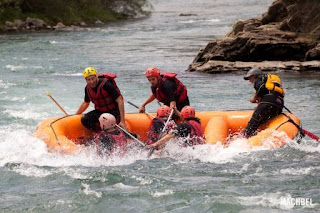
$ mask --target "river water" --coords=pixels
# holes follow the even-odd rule
[[[74,114],[83,99],[85,82],[80,74],[86,66],[94,66],[99,72],[108,71],[118,74],[117,82],[125,99],[140,105],[150,93],[149,86],[143,72],[150,66],[157,66],[164,71],[177,72],[179,78],[188,88],[190,100],[196,110],[234,110],[251,109],[255,107],[247,101],[252,93],[251,85],[244,81],[241,74],[214,75],[185,72],[198,50],[206,45],[208,41],[226,34],[237,19],[246,19],[259,16],[266,11],[272,0],[196,0],[151,0],[154,10],[151,17],[133,20],[113,22],[102,27],[76,31],[20,33],[0,36],[0,212],[318,212],[320,208],[320,162],[320,148],[311,140],[307,138],[303,139],[301,144],[288,140],[288,145],[283,148],[271,150],[260,148],[249,150],[240,139],[226,149],[219,145],[205,145],[192,148],[179,149],[173,145],[167,146],[168,156],[147,158],[145,151],[137,149],[131,151],[123,158],[113,157],[101,160],[90,148],[76,155],[68,156],[49,152],[43,142],[31,136],[40,121],[50,117],[64,115],[46,95],[46,90],[57,100],[68,113]],[[286,92],[286,106],[301,119],[304,128],[315,134],[320,135],[320,74],[316,72],[298,73],[280,72]],[[285,201],[300,200],[309,201],[308,205],[294,205]],[[158,104],[152,103],[146,108],[150,112],[155,111]],[[132,106],[126,105],[126,112],[137,112]],[[180,13],[192,13],[198,16],[179,16]]]

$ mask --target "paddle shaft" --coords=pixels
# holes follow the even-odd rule
[[[124,129],[117,124],[115,124],[115,126],[125,133],[131,138],[137,142],[144,147],[145,145],[145,144],[136,138],[134,136]]]
[[[159,136],[158,140],[161,139],[167,127],[170,120],[173,115],[174,109],[172,109],[168,118]],[[152,148],[148,154],[147,158],[148,157],[150,157],[153,153],[155,150],[155,148]]]
[[[312,139],[318,141],[320,140],[320,138],[314,134],[302,128],[303,133]]]
[[[296,124],[297,128],[300,128],[304,134],[311,138],[312,139],[318,141],[320,140],[320,138],[314,134],[304,129]],[[292,114],[292,113],[285,105],[284,107],[288,112]],[[290,120],[293,122],[294,122],[292,119]]]
[[[170,122],[170,120],[173,115],[174,109],[172,109],[168,118],[160,134],[158,139],[161,139],[163,135],[163,134],[165,131],[167,127],[169,122]]]
[[[67,112],[63,109],[60,105],[49,93],[50,92],[46,92],[47,96],[54,102],[65,115],[68,116]]]
[[[128,103],[138,109],[139,109],[139,107],[133,103],[129,101],[126,102]],[[149,113],[145,111],[145,113],[149,115],[150,117],[155,118],[155,116],[154,116]]]

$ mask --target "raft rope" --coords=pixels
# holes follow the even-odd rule
[[[57,135],[52,125],[58,121],[63,119],[67,117],[73,116],[75,115],[66,115],[66,116],[59,118],[56,120],[50,123],[50,126],[55,136],[55,137],[59,144],[60,145]]]

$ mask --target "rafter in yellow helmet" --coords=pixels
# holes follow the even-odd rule
[[[98,75],[96,71],[93,67],[88,67],[86,68],[85,68],[83,72],[83,76],[85,79],[90,76],[95,75],[97,76]]]

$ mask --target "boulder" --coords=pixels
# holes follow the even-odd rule
[[[28,26],[32,29],[38,30],[43,29],[44,29],[48,26],[47,25],[44,21],[40,19],[27,17],[25,23],[26,21],[27,26]]]
[[[320,62],[320,42],[318,45],[311,49],[306,53],[305,60],[309,61],[312,60],[319,60]]]
[[[95,21],[95,25],[103,25],[105,23],[101,22],[103,21],[97,20]]]
[[[319,60],[319,54],[320,32],[320,5],[318,0],[277,0],[269,7],[268,11],[259,18],[254,18],[247,20],[241,20],[234,24],[232,31],[222,38],[216,39],[208,43],[206,47],[200,50],[187,71],[205,71],[207,67],[209,73],[213,70],[218,70],[219,72],[223,69],[239,70],[238,68],[232,69],[229,66],[236,66],[240,63],[230,63],[233,62],[241,62],[246,63],[268,61],[294,61],[293,66],[285,65],[286,69],[304,66],[300,62],[311,60]],[[224,61],[231,62],[226,66],[221,66],[217,61]],[[214,64],[218,64],[219,67],[213,68]],[[206,62],[211,66],[205,66]],[[313,67],[308,65],[307,67]],[[215,63],[210,62],[215,61]]]
[[[61,22],[59,22],[55,25],[57,26],[53,26],[53,29],[59,29],[67,27]]]

